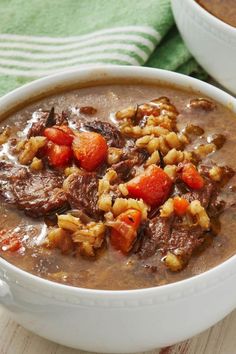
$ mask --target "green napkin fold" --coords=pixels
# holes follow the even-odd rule
[[[193,59],[183,43],[175,27],[169,0],[40,0],[1,0],[0,5],[1,18],[0,25],[0,95],[34,79],[64,70],[92,65],[109,64],[132,65],[141,65],[162,68],[169,70],[173,70],[205,78],[204,73]]]

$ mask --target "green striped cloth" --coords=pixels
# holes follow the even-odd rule
[[[184,45],[175,27],[169,0],[17,0],[0,0],[0,6],[1,19],[0,24],[0,95],[34,79],[64,70],[92,65],[108,64],[141,65],[156,67],[183,72],[187,74],[195,73],[199,75],[204,75]]]

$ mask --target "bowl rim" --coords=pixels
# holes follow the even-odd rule
[[[86,80],[92,75],[97,74],[101,82],[104,77],[112,80],[113,76],[122,80],[128,76],[130,80],[137,78],[145,79],[146,82],[154,80],[157,84],[166,84],[177,88],[199,92],[214,99],[229,108],[236,113],[236,99],[227,93],[214,86],[200,80],[174,72],[153,68],[133,66],[105,65],[99,66],[92,66],[63,71],[31,82],[14,90],[0,98],[0,107],[16,104],[17,97],[31,95],[36,92],[49,87],[53,87],[57,83],[63,83],[65,79],[69,82],[75,80]],[[160,286],[146,288],[125,290],[104,290],[76,287],[55,282],[37,276],[19,268],[0,257],[0,279],[4,282],[12,281],[23,287],[29,285],[33,292],[35,288],[49,290],[56,293],[87,297],[101,299],[106,296],[111,299],[130,298],[139,298],[146,294],[151,296],[156,295],[164,295],[178,291],[190,289],[194,286],[196,291],[202,290],[210,286],[214,286],[218,281],[222,281],[236,273],[236,253],[235,255],[216,266],[204,272],[186,279]],[[145,76],[149,76],[148,80]]]
[[[209,12],[203,7],[195,0],[185,0],[188,2],[189,6],[193,8],[193,10],[199,13],[203,18],[204,19],[209,21],[210,23],[211,21],[212,26],[216,27],[219,31],[224,31],[229,35],[236,35],[236,28],[220,19],[211,13]]]

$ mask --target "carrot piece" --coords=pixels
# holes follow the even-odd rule
[[[178,197],[178,196],[174,198],[174,208],[175,214],[179,216],[183,216],[186,212],[189,205],[189,202],[184,198]]]
[[[110,239],[112,246],[126,254],[130,251],[136,239],[137,235],[137,231],[139,227],[141,220],[141,211],[133,209],[129,209],[119,215],[114,223]]]
[[[56,144],[60,145],[64,145],[71,146],[72,142],[73,142],[74,136],[72,131],[68,126],[64,125],[65,126],[55,126],[48,128],[47,127],[44,131],[44,136],[48,138],[48,140],[49,140]]]
[[[21,241],[16,236],[12,235],[6,238],[2,241],[1,242],[1,247],[3,251],[9,251],[14,252],[20,249],[22,245]]]
[[[75,158],[79,161],[81,167],[88,171],[93,171],[106,160],[108,151],[108,147],[106,141],[102,135],[94,132],[82,132],[76,136],[73,142],[72,147]]]
[[[130,196],[136,198],[141,198],[148,204],[153,207],[163,204],[168,197],[170,193],[172,185],[172,181],[170,178],[161,168],[154,165],[150,165],[143,173],[129,181],[126,185]]]
[[[160,115],[160,111],[157,107],[149,106],[144,104],[144,106],[139,108],[139,110],[142,116],[148,116],[152,115],[156,117]]]
[[[12,240],[14,239],[10,240],[10,242],[8,246],[6,246],[8,251],[14,252],[20,249],[21,247],[21,243],[18,239]]]
[[[51,142],[50,141],[47,145],[46,153],[48,157],[49,163],[51,165],[54,167],[62,167],[69,163],[69,162],[72,157],[72,152],[71,147],[64,145],[58,145]]]
[[[182,171],[181,177],[182,179],[190,188],[195,189],[201,189],[204,185],[204,180],[197,170],[195,166],[193,164],[189,163],[185,165],[184,164]]]

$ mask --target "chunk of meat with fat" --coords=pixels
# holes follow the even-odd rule
[[[158,249],[164,249],[164,248],[168,241],[170,237],[171,231],[171,225],[170,221],[166,218],[162,218],[158,216],[153,219],[149,221],[149,222],[143,230],[143,233],[140,248],[138,252],[140,257],[145,259],[154,255]]]
[[[194,225],[190,226],[182,224],[182,220],[177,217],[165,218],[157,216],[151,220],[150,219],[148,226],[144,229],[141,242],[138,253],[141,258],[145,259],[154,255],[158,251],[164,256],[167,252],[171,252],[181,257],[185,264],[190,258],[195,250],[204,242],[205,238],[204,236],[205,232],[200,226]],[[224,205],[218,198],[218,192],[215,183],[207,179],[205,179],[204,187],[202,189],[189,191],[181,182],[175,186],[174,194],[177,194],[184,198],[190,202],[198,199],[203,207],[209,210],[211,216],[216,216],[223,209]]]
[[[117,163],[112,165],[111,168],[117,172],[118,176],[121,180],[122,181],[126,181],[134,177],[136,173],[136,172],[135,168],[142,165],[149,156],[147,152],[143,149],[131,148],[132,149],[127,149],[123,155],[122,154],[122,159],[121,161]]]
[[[212,197],[215,192],[216,194],[216,188],[215,183],[205,179],[203,188],[202,188],[198,190],[192,190],[180,196],[184,198],[190,203],[194,200],[199,200],[201,204],[204,208],[208,208],[209,205]]]
[[[133,163],[133,164],[138,166],[143,164],[148,158],[150,156],[148,152],[144,149],[138,148],[137,147],[132,145],[132,143],[130,143],[124,148],[124,152],[122,156],[122,160],[126,160],[128,159],[134,162]]]
[[[29,129],[27,136],[29,138],[33,136],[38,136],[42,135],[45,128],[50,127],[56,125],[63,125],[67,124],[67,113],[63,111],[62,111],[61,115],[54,112],[54,106],[50,111],[46,111],[38,112],[38,118],[36,122],[32,123],[31,127]]]
[[[101,211],[98,209],[97,204],[98,198],[97,194],[98,190],[98,179],[96,173],[86,172],[79,173],[75,173],[70,175],[65,181],[63,186],[65,191],[67,195],[68,200],[72,208],[81,210],[83,212],[87,215],[95,219],[99,219],[102,215]]]
[[[155,218],[151,219],[146,227],[142,231],[142,235],[138,252],[140,257],[141,258],[145,259],[154,255],[159,251],[163,257],[169,252],[178,256],[184,261],[183,266],[189,260],[193,253],[205,240],[205,231],[200,226],[194,225],[190,226],[182,223],[182,219],[177,217],[164,218],[157,215]],[[203,174],[205,175],[204,186],[198,190],[190,190],[183,182],[179,181],[175,186],[173,195],[179,195],[189,201],[199,200],[201,204],[208,212],[211,217],[216,217],[225,208],[225,202],[219,198],[219,186],[213,181],[207,178],[206,169]]]
[[[114,170],[117,174],[121,181],[126,181],[133,177],[134,177],[134,173],[135,171],[131,169],[134,167],[134,164],[132,160],[123,160],[111,166],[112,170]]]
[[[227,166],[221,166],[222,173],[222,177],[220,181],[216,182],[211,179],[209,173],[212,167],[217,166],[211,162],[208,164],[203,164],[199,165],[199,171],[204,178],[204,185],[202,189],[196,190],[190,190],[185,184],[180,181],[176,181],[174,191],[174,195],[179,195],[186,199],[190,202],[194,200],[199,200],[203,207],[208,209],[209,215],[214,217],[222,211],[226,205],[225,201],[221,199],[220,194],[220,187],[225,186],[234,175],[235,173],[233,169]]]
[[[170,251],[170,252],[178,254],[184,262],[188,261],[193,253],[204,241],[204,232],[202,228],[198,226],[194,226],[190,227],[179,223],[177,218],[164,218],[157,216],[149,222],[149,225],[147,225],[143,232],[143,238],[140,245],[138,252],[141,259],[146,259],[154,255],[159,251],[163,257]]]
[[[82,124],[82,128],[88,131],[90,131],[98,133],[102,135],[106,140],[108,145],[112,147],[121,148],[124,146],[125,142],[124,138],[118,129],[110,123],[97,120],[93,120],[91,121],[87,121],[86,123]]]
[[[205,98],[196,98],[191,100],[188,106],[190,108],[194,111],[195,110],[201,110],[205,112],[209,112],[215,109],[217,104],[209,99]]]
[[[66,209],[68,205],[67,202],[66,195],[62,188],[63,178],[58,172],[47,170],[49,171],[40,171],[36,173],[29,172],[27,168],[23,167],[17,167],[10,163],[5,162],[1,162],[0,167],[0,192],[6,201],[14,204],[28,215],[34,217],[40,217],[54,213],[62,209]]]
[[[202,228],[199,226],[194,226],[190,227],[186,225],[173,225],[171,236],[168,242],[167,250],[173,252],[173,253],[177,251],[177,254],[186,261],[190,258],[195,249],[197,249],[203,242],[204,241],[203,232]]]

